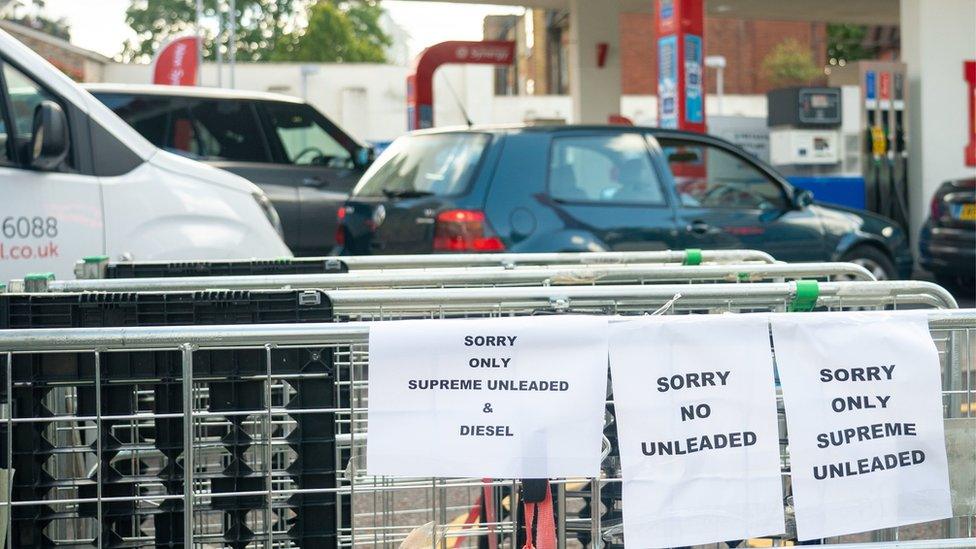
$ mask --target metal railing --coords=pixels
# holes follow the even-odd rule
[[[797,290],[805,285],[794,281],[785,283],[711,284],[609,285],[550,287],[339,290],[327,293],[337,316],[347,320],[371,320],[405,318],[435,318],[529,314],[548,311],[611,314],[642,313],[665,307],[674,312],[725,312],[784,311],[794,307],[802,293]],[[894,308],[916,306],[951,309],[959,307],[952,295],[939,285],[920,281],[880,281],[868,282],[846,281],[815,283],[816,295],[809,307],[833,310]]]
[[[37,431],[47,438],[51,479],[45,480],[43,498],[16,498],[8,504],[15,518],[37,514],[36,530],[56,543],[153,546],[167,535],[189,545],[291,547],[310,545],[396,547],[409,533],[427,528],[438,545],[472,547],[487,536],[497,536],[501,547],[509,547],[518,522],[508,510],[517,508],[517,482],[490,481],[497,495],[491,521],[464,521],[486,485],[481,479],[394,479],[367,476],[363,465],[368,429],[366,421],[369,322],[322,324],[6,330],[0,333],[0,358],[6,395],[21,395],[17,407],[4,407],[5,459],[11,464],[14,437]],[[927,312],[944,371],[943,396],[948,436],[976,457],[976,310]],[[593,499],[619,507],[619,462],[605,446],[604,478],[555,480],[560,548],[577,539],[592,546],[622,547],[618,507],[590,514]],[[953,519],[828,540],[837,543],[869,540],[886,549],[972,547],[976,540],[976,481],[967,469],[973,462],[950,460],[955,513]],[[36,390],[24,376],[27,366],[85,373],[52,386],[41,398],[53,413],[38,415],[35,408],[24,408],[23,394]],[[307,453],[327,446],[295,446],[312,424],[332,422],[335,430],[330,474],[308,469]],[[165,377],[126,377],[121,367],[150,359],[170,358],[172,368]],[[247,368],[232,380],[213,372],[218,356],[237,356]],[[132,413],[118,413],[112,395],[132,392],[140,403]],[[328,390],[331,403],[303,400]],[[236,408],[213,404],[235,394]],[[324,522],[319,530],[308,524],[309,514]],[[229,483],[227,470],[246,480]],[[162,399],[179,406],[161,411]],[[837,549],[860,548],[865,544],[837,545]],[[164,433],[177,445],[160,444]],[[783,459],[783,474],[789,478],[788,460]],[[334,538],[320,531],[332,528]]]
[[[533,266],[394,269],[381,269],[358,271],[348,273],[136,278],[121,278],[42,281],[34,290],[64,292],[87,291],[165,291],[223,289],[313,288],[324,289],[489,287],[555,285],[632,284],[655,284],[669,282],[749,282],[806,279],[837,279],[871,281],[875,277],[862,266],[851,263],[787,263],[718,264],[683,266],[660,264],[602,264]]]
[[[285,271],[297,266],[324,268],[334,262],[336,268],[343,266],[351,270],[422,268],[448,268],[490,266],[500,267],[562,265],[609,264],[683,264],[688,265],[738,263],[775,263],[774,258],[767,253],[756,250],[709,250],[689,249],[683,250],[610,252],[509,253],[439,254],[305,257],[276,260],[249,259],[245,260],[175,261],[138,261],[112,262],[106,257],[92,257],[77,261],[75,268],[76,277],[86,279],[106,277],[106,271],[116,267],[127,272],[149,271],[156,272],[169,270],[182,273],[196,268],[205,269],[219,263],[223,269],[238,270],[257,265],[264,272],[278,265]]]

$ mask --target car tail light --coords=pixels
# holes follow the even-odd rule
[[[487,223],[484,212],[477,210],[449,210],[437,214],[433,246],[435,251],[458,252],[488,252],[503,251],[505,247],[502,241],[492,233]]]
[[[933,221],[937,221],[942,218],[943,214],[943,197],[937,193],[931,200],[930,205],[930,219]]]
[[[345,237],[344,220],[346,216],[346,209],[344,206],[337,209],[337,224],[334,238],[336,246],[345,246]]]

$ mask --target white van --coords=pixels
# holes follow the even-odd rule
[[[35,272],[52,272],[59,278],[71,278],[75,261],[85,256],[106,255],[113,259],[162,260],[291,257],[291,253],[281,239],[278,216],[267,197],[257,186],[238,176],[158,149],[110,110],[51,65],[7,33],[0,31],[0,283]]]

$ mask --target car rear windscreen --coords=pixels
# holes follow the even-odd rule
[[[440,196],[451,196],[463,193],[471,182],[480,160],[490,139],[490,135],[479,133],[447,133],[443,134],[416,135],[401,137],[385,150],[364,175],[353,192],[353,196],[380,197],[402,197],[435,195]]]

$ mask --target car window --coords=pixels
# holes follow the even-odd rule
[[[103,103],[153,144],[164,149],[170,148],[167,142],[168,130],[175,111],[186,108],[182,102],[167,97],[148,95],[144,96],[125,94],[106,94],[96,93],[95,97]]]
[[[34,112],[37,106],[44,100],[59,101],[32,79],[8,63],[3,63],[3,72],[12,111],[9,113],[14,127],[12,133],[3,122],[2,136],[4,140],[3,153],[3,160],[7,162],[15,162],[11,155],[14,147],[28,147],[32,137]],[[67,163],[71,165],[71,157],[69,153]],[[26,158],[27,154],[22,154],[20,158]]]
[[[254,111],[247,102],[198,99],[190,99],[186,110],[173,117],[170,144],[173,147],[207,159],[252,162],[270,162],[269,155]]]
[[[664,205],[665,201],[661,186],[651,163],[645,140],[637,133],[623,133],[614,135],[557,137],[553,141],[549,164],[549,193],[554,199],[567,201]]]
[[[156,146],[174,152],[200,159],[254,162],[271,162],[255,113],[248,102],[232,100],[217,100],[157,95],[109,94],[98,93],[96,97]]]
[[[432,195],[447,196],[460,194],[466,189],[489,141],[489,135],[476,133],[446,133],[442,134],[416,135],[398,138],[380,155],[363,176],[353,193],[358,196],[405,196]]]
[[[683,140],[659,139],[660,145],[674,179],[675,189],[682,205],[688,207],[723,208],[759,210],[786,209],[786,199],[782,188],[757,166],[722,148]]]
[[[352,167],[352,156],[348,150],[342,146],[338,140],[331,135],[320,119],[321,115],[308,105],[280,103],[267,103],[266,107],[272,126],[280,140],[289,163],[300,165],[325,165],[335,167]]]

